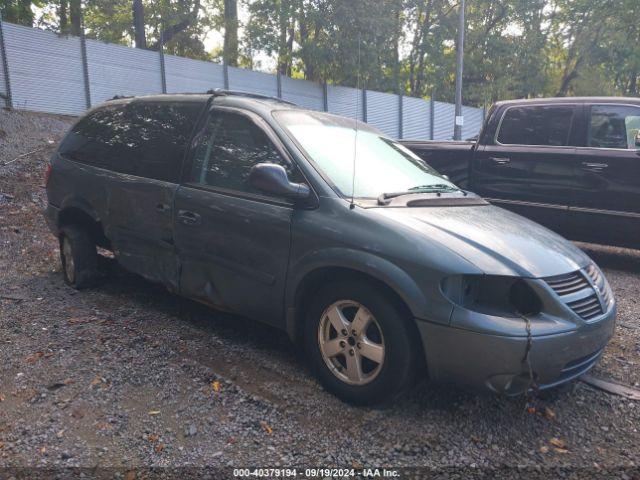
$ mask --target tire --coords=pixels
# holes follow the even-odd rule
[[[77,225],[71,225],[62,227],[60,237],[60,254],[64,278],[65,283],[75,289],[80,290],[95,285],[99,277],[97,263],[98,262],[96,245],[87,231],[83,228]]]
[[[305,321],[304,344],[312,368],[325,388],[344,401],[358,405],[370,405],[391,402],[413,384],[418,358],[418,350],[412,338],[408,315],[387,293],[372,283],[354,280],[331,283],[321,288],[308,309]],[[341,325],[358,326],[345,334],[338,331],[335,327],[339,321]],[[373,317],[364,333],[359,331],[366,321],[355,321],[357,316],[361,318]],[[336,310],[341,311],[343,315],[336,320]],[[330,358],[339,348],[341,352]],[[346,325],[343,320],[351,320]],[[359,362],[360,368],[354,368]]]

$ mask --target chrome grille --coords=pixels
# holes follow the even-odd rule
[[[546,278],[545,281],[563,301],[566,305],[570,308],[578,315],[585,320],[590,320],[603,314],[604,312],[600,298],[601,294],[604,301],[604,305],[608,305],[608,294],[604,278],[597,268],[593,264],[588,266],[584,272],[578,271],[558,276]]]
[[[567,295],[584,289],[590,287],[588,280],[578,271],[568,274],[545,279],[546,283],[560,296]]]

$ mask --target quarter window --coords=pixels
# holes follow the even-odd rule
[[[574,111],[573,106],[525,106],[521,107],[512,107],[507,110],[502,119],[497,137],[497,141],[502,144],[523,145],[558,146],[568,146],[570,142],[570,136]]]
[[[126,104],[108,105],[93,112],[76,124],[61,144],[59,154],[76,161],[118,172],[170,182],[177,182],[183,154],[202,106],[200,103],[167,103],[133,102]]]
[[[296,182],[302,181],[300,175],[294,167],[282,157],[273,144],[262,129],[246,116],[229,112],[215,111],[210,115],[208,123],[202,133],[196,138],[191,171],[189,181],[235,191],[264,194],[251,186],[248,181],[250,171],[253,166],[260,163],[271,163],[278,164],[284,167],[291,181]]]
[[[619,105],[593,105],[591,109],[588,138],[588,146],[602,148],[636,149],[635,138],[640,129],[640,108],[638,107]]]

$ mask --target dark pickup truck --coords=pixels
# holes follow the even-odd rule
[[[491,108],[477,141],[456,142],[446,141],[402,141],[404,145],[413,151],[434,168],[461,187],[473,191],[493,203],[521,214],[571,239],[629,247],[640,248],[640,98],[587,97],[583,98],[555,98],[498,102]]]

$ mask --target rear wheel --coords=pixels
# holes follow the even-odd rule
[[[307,314],[305,329],[305,344],[311,364],[325,388],[344,400],[351,403],[363,405],[381,403],[393,399],[410,385],[413,379],[417,360],[416,350],[409,334],[409,318],[390,296],[376,286],[365,282],[345,282],[328,284],[319,291]]]
[[[97,251],[96,246],[89,233],[81,227],[76,225],[71,225],[62,228],[60,238],[60,255],[65,283],[76,289],[81,289],[89,287],[95,284],[98,278],[97,257]]]

